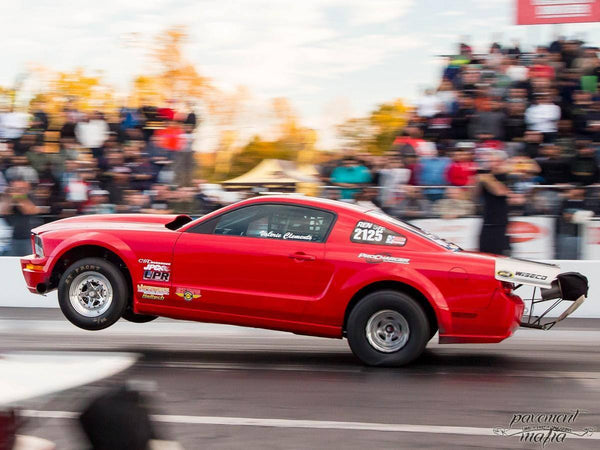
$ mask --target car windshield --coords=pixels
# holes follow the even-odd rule
[[[374,210],[370,210],[365,213],[402,228],[407,229],[420,236],[446,249],[453,251],[459,251],[463,250],[459,246],[423,229],[414,225],[397,219],[382,212]]]

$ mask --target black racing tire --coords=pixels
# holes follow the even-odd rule
[[[150,315],[146,315],[138,314],[134,313],[131,307],[127,307],[123,313],[122,318],[130,322],[137,323],[145,323],[150,322],[158,318],[158,316]]]
[[[412,298],[404,293],[390,290],[383,290],[369,294],[359,301],[351,311],[348,319],[346,328],[349,345],[355,356],[365,364],[371,366],[389,366],[394,367],[406,365],[413,361],[422,354],[430,338],[430,326],[426,314],[421,306]],[[392,330],[386,342],[384,330]],[[376,329],[383,332],[374,332]]]
[[[430,325],[429,341],[431,341],[437,333],[439,331],[437,327],[431,327]]]
[[[125,277],[115,265],[105,259],[97,258],[85,258],[75,262],[68,267],[61,277],[58,287],[58,297],[60,308],[67,319],[72,323],[80,328],[87,330],[100,330],[115,324],[123,314],[128,304],[128,290]],[[82,286],[81,290],[89,301],[94,301],[102,297],[102,293],[113,292],[110,296],[110,301],[99,304],[98,308],[84,306],[79,302],[75,300],[71,303],[70,294],[71,290],[78,292],[78,286]],[[99,291],[92,293],[93,288],[98,288]],[[108,298],[108,294],[104,296]]]

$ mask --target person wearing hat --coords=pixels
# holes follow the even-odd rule
[[[87,205],[83,209],[84,214],[111,214],[116,212],[116,208],[114,204],[109,203],[109,192],[106,190],[99,189],[95,189],[90,191],[89,196],[89,201]]]

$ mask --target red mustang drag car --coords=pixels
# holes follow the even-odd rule
[[[531,285],[541,290],[542,298],[531,302],[571,300],[571,305],[559,319],[573,311],[587,296],[587,279],[578,273],[561,274],[557,266],[465,251],[418,228],[380,213],[340,202],[293,195],[262,196],[237,203],[195,220],[185,215],[94,215],[63,219],[32,230],[33,254],[20,260],[29,291],[41,294],[57,289],[62,313],[76,326],[89,330],[100,330],[113,324],[122,317],[133,322],[147,322],[159,316],[289,331],[300,334],[348,339],[351,349],[360,360],[369,365],[403,365],[417,358],[438,330],[440,343],[496,343],[510,336],[519,325],[547,329],[557,321],[545,323],[530,313],[528,321],[523,323],[524,301],[512,292],[521,285]]]

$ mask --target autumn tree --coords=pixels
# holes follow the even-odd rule
[[[186,28],[179,26],[169,28],[158,34],[152,42],[149,53],[152,61],[152,73],[138,76],[134,81],[133,100],[139,105],[149,98],[154,99],[153,103],[161,103],[168,99],[185,100],[196,100],[206,97],[210,89],[209,80],[205,77],[201,76],[193,64],[187,60],[184,54],[184,47],[188,40]]]
[[[301,164],[315,162],[317,151],[315,146],[317,141],[317,135],[314,130],[301,125],[297,114],[288,99],[282,98],[274,98],[271,103],[271,116],[273,123],[273,136],[271,140],[255,136],[244,146],[230,156],[227,177],[231,178],[242,174],[251,169],[265,159],[280,159],[296,161]]]
[[[406,124],[409,113],[409,109],[402,100],[398,99],[392,102],[381,104],[366,117],[349,119],[349,120],[338,126],[338,136],[346,148],[358,151],[366,151],[375,154],[382,154],[390,149],[397,134],[400,133]]]

